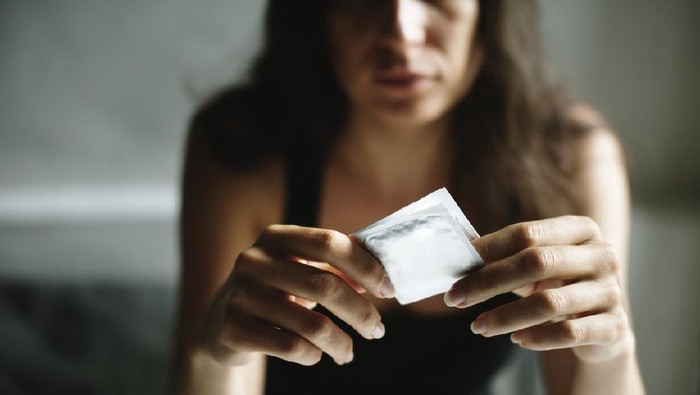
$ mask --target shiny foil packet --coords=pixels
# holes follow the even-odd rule
[[[484,262],[470,242],[479,236],[450,194],[444,187],[353,234],[356,239],[383,265],[396,290],[396,299],[402,304],[412,303],[449,290],[455,282],[470,272],[482,266]]]

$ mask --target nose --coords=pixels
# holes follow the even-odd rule
[[[427,10],[425,5],[422,0],[392,0],[393,5],[391,16],[391,33],[392,38],[397,39],[405,43],[412,44],[422,44],[426,39]]]

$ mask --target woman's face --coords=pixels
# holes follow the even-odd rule
[[[481,64],[482,55],[474,40],[479,12],[478,0],[333,0],[329,21],[332,59],[337,78],[351,101],[353,111],[390,124],[426,124],[442,118],[458,100],[466,94]]]

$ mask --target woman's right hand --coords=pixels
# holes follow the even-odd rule
[[[220,362],[236,365],[246,363],[251,353],[259,352],[304,365],[317,364],[325,351],[338,364],[345,364],[353,360],[353,346],[351,337],[337,326],[329,317],[311,309],[318,303],[351,326],[366,339],[377,339],[385,335],[379,312],[369,300],[362,295],[363,289],[375,296],[383,298],[393,297],[394,289],[383,268],[374,257],[349,236],[336,231],[287,225],[273,225],[265,229],[254,245],[240,254],[227,281],[219,290],[205,318],[200,340],[207,351]],[[320,265],[304,264],[303,261],[328,263],[325,269]]]

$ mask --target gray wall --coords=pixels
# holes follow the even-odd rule
[[[28,1],[4,0],[0,5],[0,46],[3,55],[0,61],[0,134],[0,187],[12,189],[18,187],[152,183],[172,186],[177,176],[182,133],[193,103],[189,90],[202,91],[241,71],[256,46],[262,2],[254,0],[209,1],[129,1],[125,2],[65,0]],[[603,110],[628,144],[634,171],[636,197],[641,201],[675,199],[694,202],[700,193],[700,156],[694,154],[699,145],[695,136],[699,118],[700,89],[696,72],[700,66],[698,43],[700,32],[694,19],[700,12],[700,3],[694,0],[624,0],[566,1],[544,0],[545,32],[552,64],[578,95]]]
[[[602,110],[625,141],[630,153],[637,201],[653,203],[681,202],[694,205],[700,195],[700,140],[697,136],[700,131],[700,79],[696,73],[700,68],[700,28],[696,20],[700,13],[700,2],[693,0],[654,1],[650,0],[610,0],[580,1],[544,0],[545,27],[544,31],[551,59],[558,71],[580,96]]]
[[[174,223],[183,134],[197,98],[241,73],[257,46],[262,0],[199,1],[112,0],[3,0],[0,4],[0,270],[0,280],[60,284],[97,281],[158,284],[173,288],[178,274]],[[699,120],[698,52],[700,2],[693,0],[542,0],[545,36],[550,59],[561,77],[584,99],[601,109],[624,139],[630,155],[634,180],[631,292],[643,371],[650,393],[698,393],[700,317],[695,302],[700,295],[695,282],[700,276],[700,206],[700,158],[696,134]]]
[[[0,61],[1,110],[0,187],[12,189],[26,186],[96,185],[157,183],[171,186],[177,177],[182,134],[193,104],[190,88],[206,89],[209,84],[237,73],[255,47],[261,10],[260,1],[133,1],[85,0],[43,1],[3,0],[0,4],[0,46],[3,55]]]

